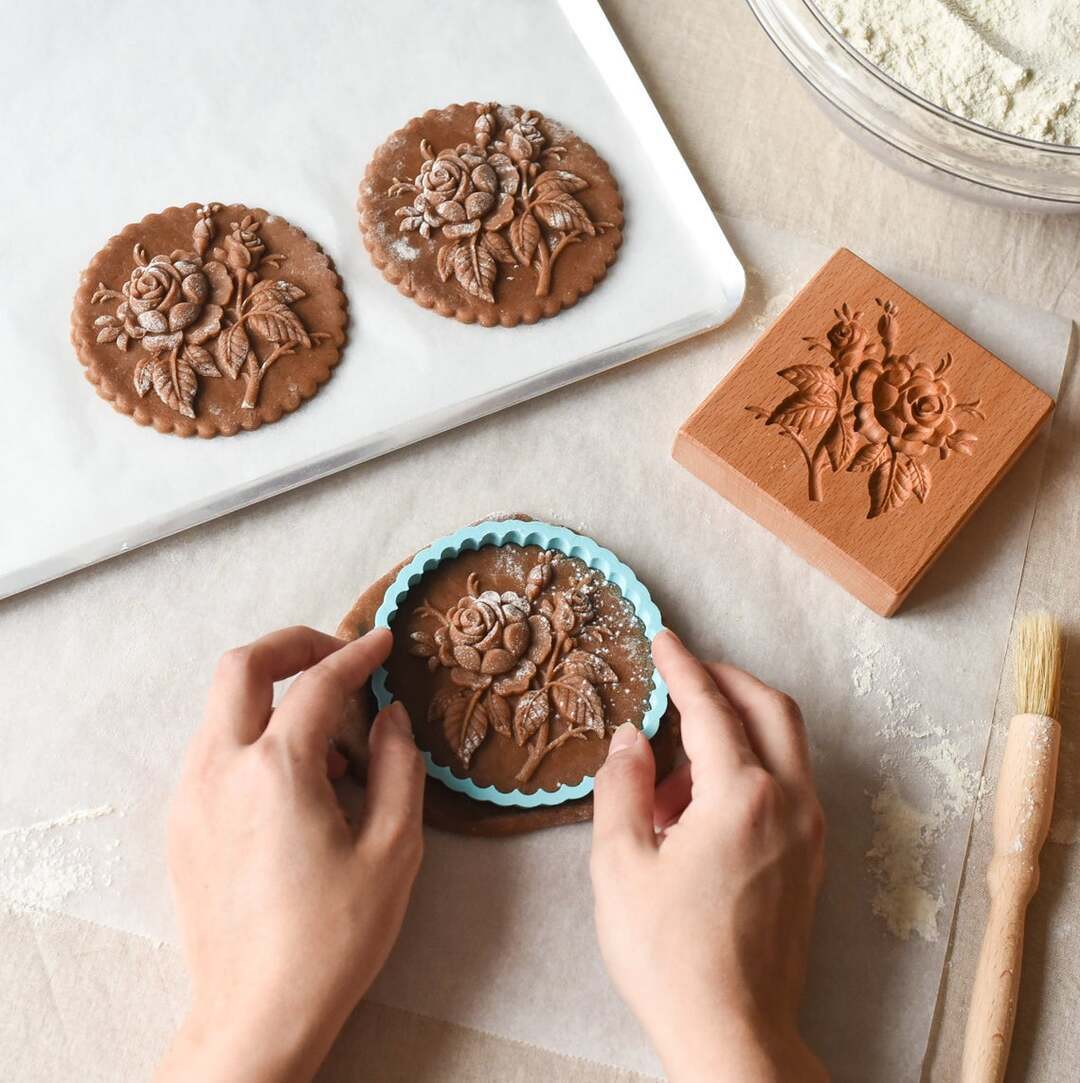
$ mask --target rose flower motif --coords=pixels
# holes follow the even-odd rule
[[[528,162],[537,158],[545,143],[545,138],[537,126],[538,116],[528,111],[507,131],[508,144],[507,153],[516,162]]]
[[[136,266],[122,288],[123,300],[117,310],[117,316],[123,323],[124,331],[130,339],[141,339],[144,349],[154,354],[179,348],[186,334],[188,341],[198,345],[220,330],[221,306],[205,302],[216,292],[198,258],[177,251],[172,257],[157,255],[148,264]]]
[[[835,360],[833,367],[840,371],[852,371],[862,364],[869,336],[857,319],[862,314],[857,312],[851,315],[844,311],[839,321],[826,333]]]
[[[521,660],[529,646],[531,635],[527,621],[530,611],[530,603],[518,593],[486,591],[476,596],[465,596],[446,614],[448,623],[436,631],[434,638],[440,663],[445,666],[459,667],[471,674],[479,674],[489,678],[509,672]]]
[[[470,152],[479,148],[462,147],[457,151],[444,150],[436,157],[425,161],[415,182],[418,193],[409,214],[422,217],[420,232],[429,237],[430,230],[442,227],[443,233],[448,238],[469,236],[479,231],[483,218],[496,207],[499,182],[495,171],[480,155]]]
[[[928,448],[940,449],[957,430],[954,411],[957,404],[947,384],[927,365],[915,362],[909,355],[888,359],[885,365],[869,360],[860,367],[853,384],[853,391],[856,401],[856,429],[873,444],[888,442],[893,449],[914,456],[922,455]]]
[[[253,216],[247,215],[238,223],[231,223],[232,230],[223,243],[226,264],[235,272],[245,271],[255,266],[265,250],[265,244],[258,232],[261,224],[255,220]]]

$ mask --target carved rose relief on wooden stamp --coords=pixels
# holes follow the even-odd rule
[[[272,275],[287,257],[266,252],[261,221],[250,213],[222,228],[215,220],[223,205],[214,202],[196,210],[191,249],[148,257],[140,243],[133,248],[135,266],[119,291],[100,283],[90,299],[93,306],[119,301],[114,313],[93,318],[97,344],[112,344],[121,352],[133,347],[142,351],[131,377],[140,399],[153,390],[162,403],[185,417],[194,418],[199,378],[243,379],[241,409],[255,410],[264,374],[277,360],[331,337],[321,332],[309,332],[291,306],[307,294],[295,284]]]
[[[469,575],[466,595],[444,612],[424,602],[414,611],[410,653],[426,659],[430,671],[446,670],[447,682],[431,701],[428,721],[441,721],[450,746],[464,769],[491,731],[527,750],[525,761],[515,779],[526,784],[547,755],[569,741],[605,736],[608,726],[601,688],[619,683],[615,671],[596,651],[607,634],[598,620],[591,579],[566,590],[552,589],[554,564],[561,558],[555,551],[544,551],[525,577],[521,592],[484,590],[477,574]]]
[[[435,253],[437,275],[443,283],[453,278],[469,295],[493,303],[500,267],[531,267],[536,276],[535,296],[547,297],[556,261],[569,245],[580,243],[603,233],[612,224],[593,220],[585,207],[574,195],[590,187],[586,179],[559,167],[565,148],[548,145],[536,115],[525,110],[500,131],[495,105],[480,106],[473,127],[473,142],[435,151],[425,139],[419,143],[424,161],[414,181],[395,178],[386,195],[413,197],[411,203],[396,210],[400,232],[417,232],[426,239],[438,232],[444,242]]]
[[[824,500],[823,475],[826,470],[868,473],[869,507],[867,518],[873,519],[904,505],[913,496],[925,503],[931,488],[931,473],[925,458],[929,451],[946,460],[953,452],[971,456],[977,435],[959,426],[964,416],[985,420],[979,400],[959,403],[946,378],[954,358],[948,352],[932,367],[908,353],[899,353],[900,313],[894,302],[874,299],[880,311],[876,324],[876,339],[863,323],[864,314],[844,304],[833,311],[837,321],[827,332],[825,341],[805,336],[809,351],[822,351],[832,358],[828,364],[797,364],[776,373],[796,389],[771,410],[752,404],[745,409],[795,442],[804,457],[808,473],[808,498],[815,503]]]

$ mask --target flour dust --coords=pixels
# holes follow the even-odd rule
[[[971,766],[961,745],[950,736],[950,730],[911,695],[910,689],[919,687],[919,672],[887,648],[874,622],[866,616],[857,623],[851,678],[856,697],[871,697],[888,718],[877,734],[890,744],[880,758],[876,788],[868,794],[874,827],[871,845],[865,856],[868,873],[876,883],[871,907],[892,935],[904,941],[916,937],[932,943],[940,938],[939,917],[945,905],[943,872],[936,864],[935,851],[950,827],[981,804],[985,788],[978,771]],[[973,719],[965,727],[980,725]]]

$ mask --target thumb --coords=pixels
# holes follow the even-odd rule
[[[395,846],[407,839],[421,838],[424,783],[425,775],[422,759],[414,741],[408,712],[400,702],[394,702],[379,712],[372,724],[364,821],[360,836],[372,838],[376,844]]]
[[[655,761],[650,743],[636,726],[628,722],[620,726],[612,736],[606,761],[596,776],[594,791],[594,820],[593,843],[594,855],[622,846],[654,850],[656,845],[653,823],[655,779]]]

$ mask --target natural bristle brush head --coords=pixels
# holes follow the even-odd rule
[[[1022,618],[1016,632],[1015,647],[1015,693],[1017,713],[1057,717],[1061,675],[1062,635],[1058,621],[1049,614],[1044,612],[1031,614]]]

